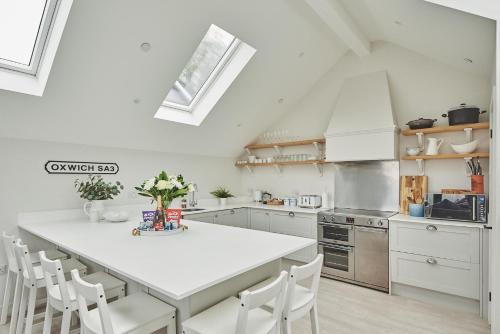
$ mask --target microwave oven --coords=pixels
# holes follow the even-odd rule
[[[426,218],[442,219],[481,223],[487,223],[487,216],[488,212],[487,203],[487,196],[483,194],[452,194],[432,193],[426,195],[425,208],[424,212]]]

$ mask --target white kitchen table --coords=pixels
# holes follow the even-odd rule
[[[252,230],[186,220],[182,222],[189,227],[188,231],[170,236],[134,236],[130,233],[137,224],[135,219],[125,223],[91,223],[86,219],[63,220],[37,219],[32,214],[30,219],[19,219],[19,228],[47,241],[65,250],[78,255],[142,285],[147,291],[177,308],[178,332],[180,333],[180,322],[185,319],[229,296],[234,295],[255,283],[279,272],[282,257],[315,244],[316,240]]]

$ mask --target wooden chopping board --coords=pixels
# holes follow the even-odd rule
[[[408,206],[409,202],[408,197],[420,199],[422,204],[425,199],[425,196],[427,192],[427,185],[428,181],[427,176],[400,176],[400,213],[404,214],[408,214]]]

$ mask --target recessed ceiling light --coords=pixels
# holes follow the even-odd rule
[[[236,125],[238,126],[236,127],[241,127],[243,125],[240,123]]]
[[[142,101],[138,98],[136,98],[133,100],[134,104],[138,104]]]
[[[145,42],[141,44],[140,47],[142,51],[146,52],[150,51],[151,47],[151,44],[146,42]]]
[[[464,61],[468,63],[473,63],[473,60],[470,58],[464,58]]]
[[[300,58],[301,58],[306,54],[304,52],[300,52],[298,56]]]
[[[395,24],[400,26],[404,25],[403,24],[401,21],[397,20],[393,22],[395,23]]]
[[[280,104],[284,102],[284,98],[280,98],[278,101],[279,104],[280,102]]]

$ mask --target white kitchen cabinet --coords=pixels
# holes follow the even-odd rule
[[[214,223],[215,215],[215,213],[202,213],[198,214],[194,214],[186,215],[184,218],[184,219],[197,221],[208,223]]]
[[[433,221],[425,222],[395,221],[390,220],[390,248],[391,282],[475,300],[480,300],[482,286],[481,281],[481,231],[479,227],[456,226]]]
[[[427,224],[419,223],[407,223],[399,222],[395,224],[391,224],[391,240],[390,245],[391,251],[396,251],[414,254],[424,255],[472,263],[479,263],[480,257],[480,236],[479,229],[457,226],[442,225],[431,223]]]
[[[292,212],[287,212],[275,211],[270,214],[271,217],[270,222],[270,232],[314,239],[317,239],[317,228],[316,215],[312,214],[299,214]],[[317,255],[317,245],[313,245],[305,249],[298,251],[286,257],[290,259],[303,262],[309,262]]]
[[[250,228],[256,230],[264,231],[269,232],[270,230],[270,226],[271,216],[269,211],[268,210],[264,210],[252,209],[250,215]]]
[[[248,209],[244,208],[237,208],[239,209],[234,209],[218,211],[215,215],[214,223],[222,225],[237,227],[244,228],[248,228]]]

